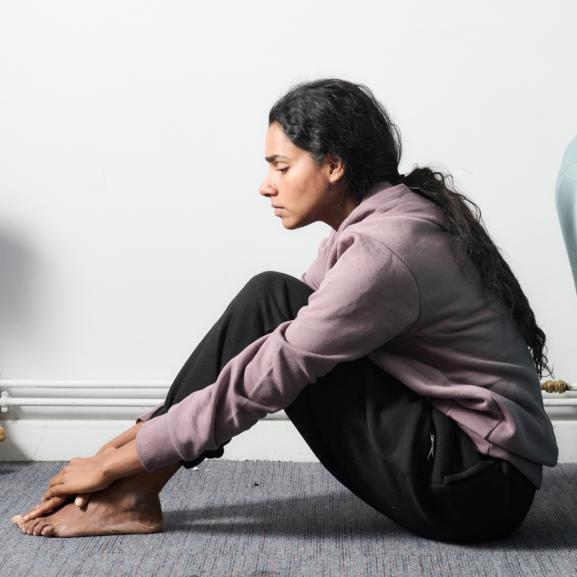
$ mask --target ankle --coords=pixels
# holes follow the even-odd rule
[[[119,507],[126,512],[131,511],[155,504],[159,504],[159,492],[156,487],[151,484],[138,479],[135,477],[125,478],[115,482],[116,495],[116,502]]]
[[[146,499],[158,495],[164,486],[180,467],[181,465],[178,463],[166,467],[162,469],[151,472],[143,472],[120,480],[124,482],[124,489],[131,493]]]

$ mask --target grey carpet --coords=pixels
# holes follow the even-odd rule
[[[564,464],[544,469],[544,482],[524,523],[515,534],[504,540],[472,545],[448,544],[414,536],[371,508],[347,490],[318,463],[301,463],[207,459],[195,470],[180,469],[160,493],[164,514],[164,530],[156,534],[57,538],[37,537],[24,534],[10,521],[11,516],[29,509],[39,501],[50,480],[67,462],[0,462],[0,577],[140,576],[171,577],[353,577],[441,575],[445,577],[482,576],[535,576],[576,577],[577,570],[577,464]]]

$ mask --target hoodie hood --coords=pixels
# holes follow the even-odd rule
[[[391,217],[401,214],[405,217],[410,217],[428,221],[446,230],[445,219],[440,207],[430,200],[416,193],[403,183],[393,185],[386,181],[382,181],[373,185],[362,200],[341,223],[336,232],[340,233],[347,228],[368,218]]]

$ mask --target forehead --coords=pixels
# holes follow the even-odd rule
[[[265,143],[265,160],[268,162],[286,161],[294,159],[303,151],[292,143],[286,135],[279,124],[275,122],[268,126]]]

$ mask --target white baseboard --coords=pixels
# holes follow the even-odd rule
[[[6,440],[0,443],[0,461],[67,461],[74,457],[93,456],[103,444],[134,425],[136,417],[161,404],[166,397],[169,383],[153,381],[33,381],[0,379],[0,422],[6,430]],[[269,460],[319,462],[283,410],[265,417],[248,430],[233,438],[226,446],[223,458],[231,460]],[[572,392],[561,394],[543,393],[546,411],[554,426],[560,451],[559,462],[577,462],[577,405],[573,397],[577,396],[577,388],[572,385]],[[572,405],[550,405],[559,402]]]
[[[95,419],[75,420],[4,419],[0,421],[6,432],[6,440],[0,443],[0,461],[67,461],[74,457],[84,457],[91,456],[105,443],[134,424],[134,420],[99,420]],[[304,462],[318,462],[317,458],[300,435],[290,420],[265,418],[246,431],[235,437],[226,445],[223,459],[234,460],[270,460]],[[559,448],[559,462],[577,462],[577,420],[552,420]]]

